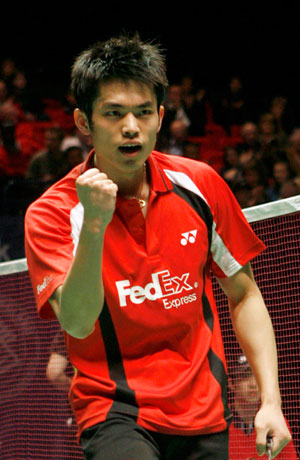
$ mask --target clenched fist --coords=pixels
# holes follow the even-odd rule
[[[84,210],[84,216],[85,222],[93,222],[96,218],[100,220],[102,225],[107,225],[111,220],[115,209],[118,187],[113,181],[108,178],[106,174],[101,172],[95,168],[91,168],[76,179],[76,187],[79,200],[83,206]]]

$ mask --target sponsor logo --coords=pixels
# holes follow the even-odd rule
[[[181,245],[185,246],[189,243],[193,244],[194,242],[195,244],[197,234],[197,230],[191,230],[193,231],[186,232],[181,234],[182,238],[180,242],[181,242]]]
[[[44,279],[42,284],[38,285],[37,286],[37,293],[40,294],[48,285],[53,279],[53,276],[51,275],[46,275]]]
[[[116,286],[118,291],[120,304],[121,308],[127,306],[127,298],[129,297],[130,301],[135,304],[140,304],[147,300],[155,301],[162,298],[165,309],[168,309],[173,307],[177,308],[181,305],[195,301],[197,297],[195,293],[171,300],[165,298],[167,297],[177,295],[183,292],[193,290],[193,287],[197,287],[197,282],[193,286],[188,282],[190,274],[186,273],[180,276],[175,276],[171,277],[168,269],[160,272],[154,273],[151,276],[153,280],[144,287],[138,286],[131,286],[129,280],[124,280],[116,282]]]

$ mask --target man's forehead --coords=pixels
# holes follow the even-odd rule
[[[151,105],[156,103],[156,97],[153,85],[147,84],[143,82],[132,80],[110,80],[112,81],[104,82],[100,83],[98,96],[96,100],[98,103],[105,104],[119,104],[121,105],[126,104],[126,106],[129,102],[133,102],[133,105],[140,105],[144,104]]]

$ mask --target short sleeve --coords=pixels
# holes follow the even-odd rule
[[[48,300],[56,289],[62,285],[67,274],[73,259],[74,244],[72,239],[69,213],[65,207],[50,199],[44,198],[38,200],[29,207],[26,213],[25,220],[25,250],[29,272],[37,305],[38,312],[41,318],[48,319],[55,318],[55,314]]]
[[[205,186],[206,199],[209,205],[213,218],[212,238],[211,247],[211,265],[213,273],[218,277],[228,277],[233,275],[238,271],[252,259],[267,248],[264,244],[257,236],[246,219],[234,195],[224,180],[214,171],[210,170],[210,172],[207,176]]]

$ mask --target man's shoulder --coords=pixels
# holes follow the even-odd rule
[[[164,169],[168,169],[180,172],[184,172],[193,174],[201,172],[206,173],[212,173],[212,174],[216,173],[211,166],[201,161],[183,157],[166,154],[155,150],[151,154],[153,159]]]
[[[26,218],[36,213],[41,213],[42,211],[53,212],[57,214],[70,210],[78,204],[78,200],[75,182],[80,173],[80,165],[52,185],[38,198],[28,207],[26,214]]]

